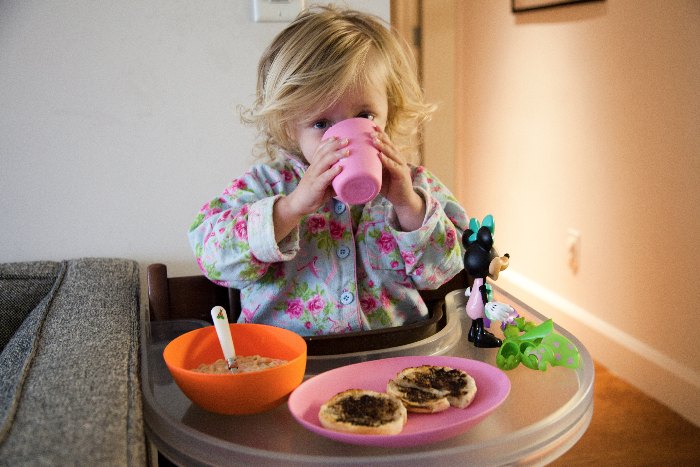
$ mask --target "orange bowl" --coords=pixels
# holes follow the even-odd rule
[[[307,346],[303,338],[294,332],[281,328],[259,324],[242,324],[234,323],[230,327],[236,354],[242,356],[256,355],[287,360],[288,363],[275,367],[253,372],[230,374],[209,374],[191,371],[204,363],[208,364],[224,357],[214,326],[197,329],[177,337],[167,345],[163,352],[165,362],[175,382],[189,399],[202,408],[208,411],[223,414],[252,414],[272,409],[285,401],[287,397],[303,380],[307,357]]]

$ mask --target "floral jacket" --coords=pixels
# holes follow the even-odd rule
[[[427,316],[428,311],[419,294],[419,289],[435,289],[453,277],[463,268],[461,236],[468,223],[467,215],[449,190],[423,167],[412,167],[413,187],[426,200],[426,212],[422,227],[412,232],[402,232],[391,204],[381,195],[365,205],[349,206],[333,198],[315,213],[309,215],[279,244],[275,242],[272,215],[275,201],[296,188],[307,166],[288,155],[267,164],[256,165],[230,185],[220,196],[203,206],[189,231],[189,240],[201,269],[209,279],[221,285],[240,289],[242,310],[239,321],[270,324],[292,330],[302,335],[314,335],[392,327],[417,321]]]

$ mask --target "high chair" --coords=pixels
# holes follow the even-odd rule
[[[148,266],[147,271],[148,295],[150,319],[154,321],[180,319],[197,319],[211,322],[210,309],[218,304],[226,309],[231,322],[236,322],[241,311],[239,290],[217,285],[202,275],[192,276],[168,277],[166,264],[155,263]],[[463,269],[459,274],[436,290],[419,291],[429,310],[429,318],[423,321],[403,326],[376,330],[344,333],[336,335],[312,336],[304,336],[307,342],[309,355],[321,355],[373,350],[407,344],[432,336],[446,325],[446,316],[444,298],[447,293],[467,287],[467,274]]]

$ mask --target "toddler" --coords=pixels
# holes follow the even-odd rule
[[[256,126],[261,138],[260,151],[265,160],[234,180],[222,194],[204,206],[190,228],[189,239],[201,270],[212,282],[241,290],[242,311],[238,322],[263,323],[290,329],[304,336],[393,327],[415,322],[429,315],[418,290],[437,288],[463,269],[460,239],[469,219],[447,188],[424,168],[408,164],[407,157],[416,153],[416,131],[434,109],[425,102],[416,76],[413,58],[380,19],[362,12],[315,6],[304,11],[276,37],[260,59],[255,105],[243,112],[243,120]],[[374,124],[373,143],[379,151],[383,170],[381,194],[364,205],[348,205],[335,198],[331,182],[342,169],[334,163],[349,155],[348,140],[321,138],[332,124],[354,117],[369,118]]]

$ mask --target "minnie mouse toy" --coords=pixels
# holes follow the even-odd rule
[[[487,276],[496,281],[500,273],[509,266],[509,254],[500,256],[493,246],[493,238],[495,227],[493,217],[489,214],[484,218],[480,227],[478,220],[472,218],[468,229],[463,233],[462,242],[465,249],[464,260],[464,266],[467,272],[473,279],[472,287],[467,289],[465,293],[468,297],[466,308],[467,315],[472,319],[472,324],[468,334],[468,340],[477,347],[484,348],[493,348],[502,346],[501,340],[485,329],[490,326],[490,321],[485,312],[486,306],[489,302],[488,295],[488,287],[485,281]]]

